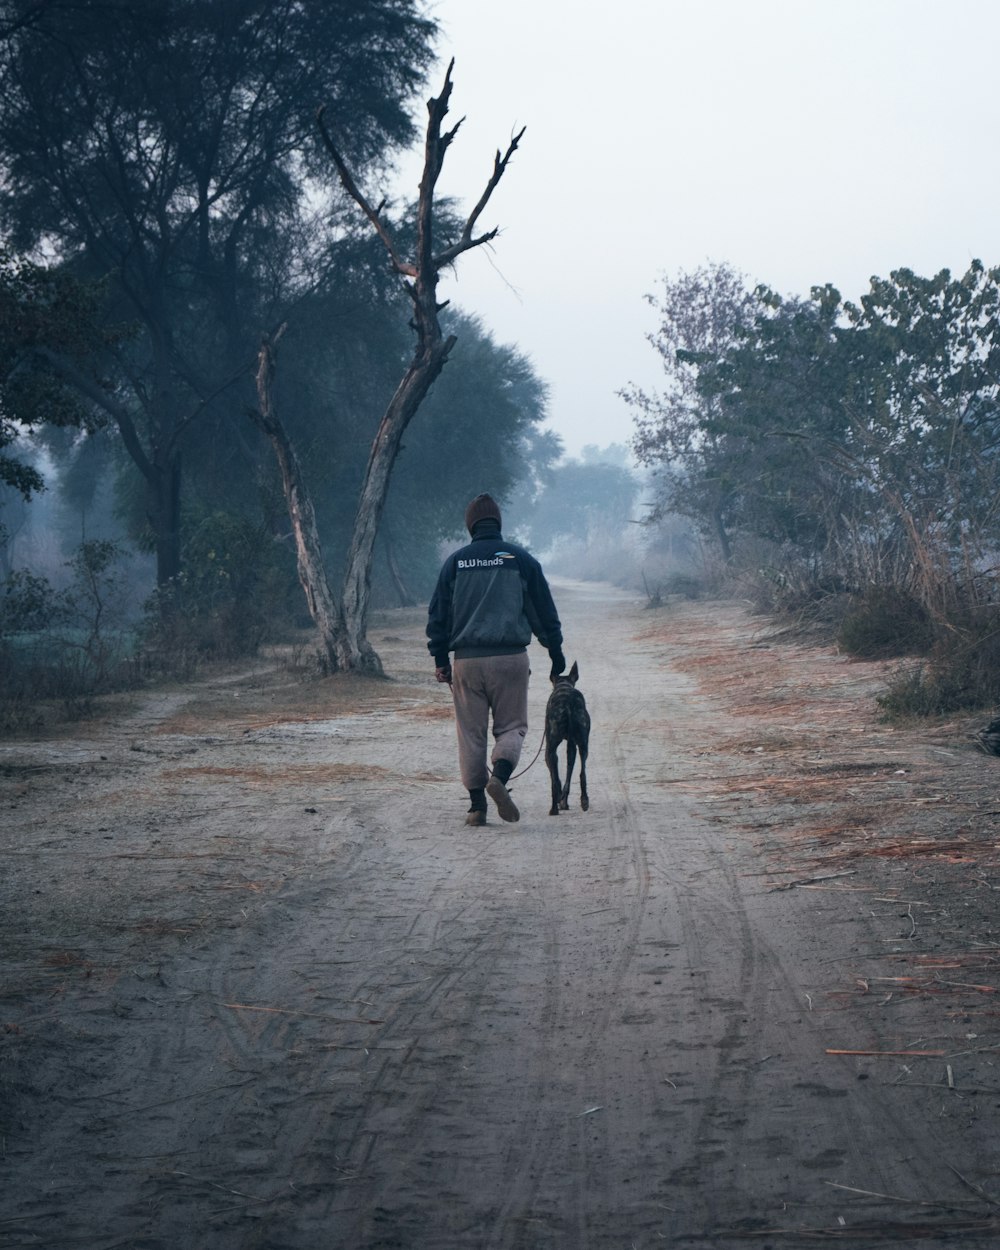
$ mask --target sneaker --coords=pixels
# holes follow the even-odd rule
[[[505,785],[498,777],[492,776],[489,780],[486,787],[486,793],[496,804],[501,819],[507,822],[515,822],[519,820],[519,811]]]
[[[470,809],[466,816],[465,821],[466,825],[478,827],[487,825],[487,814],[485,810],[479,809]]]

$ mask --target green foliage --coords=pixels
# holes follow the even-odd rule
[[[76,280],[63,268],[43,268],[0,247],[0,482],[16,489],[25,499],[45,487],[40,474],[34,466],[6,452],[25,432],[46,424],[56,427],[91,426],[96,422],[94,411],[53,372],[49,362],[52,353],[61,353],[86,372],[95,354],[114,336],[97,328],[99,291]]]
[[[841,643],[854,654],[883,655],[930,648],[936,657],[919,686],[933,706],[978,697],[990,701],[989,667],[976,661],[987,641],[967,615],[996,599],[995,553],[1000,546],[1000,271],[975,262],[957,279],[945,270],[928,279],[903,268],[873,283],[858,305],[845,303],[831,286],[815,287],[807,299],[784,299],[762,287],[755,292],[751,315],[726,286],[699,280],[720,318],[721,329],[694,351],[679,345],[673,322],[660,332],[669,385],[661,402],[636,394],[627,396],[637,409],[637,453],[660,472],[667,488],[660,502],[692,518],[706,537],[717,540],[725,558],[760,567],[762,547],[777,576],[768,586],[771,602],[780,607],[852,593],[852,605],[840,628]],[[675,303],[681,287],[667,288]]]
[[[670,483],[669,505],[696,520],[707,535],[744,534],[797,550],[821,571],[834,567],[853,579],[873,546],[906,542],[913,523],[944,522],[953,543],[985,523],[996,530],[1000,271],[986,271],[977,261],[960,280],[944,272],[927,281],[901,269],[887,281],[876,279],[859,307],[844,303],[833,287],[815,287],[809,299],[782,299],[763,287],[756,291],[753,315],[728,292],[712,293],[723,327],[708,345],[663,356],[672,384],[667,396],[683,391],[684,405],[629,396],[638,410],[636,450],[645,464],[682,470]],[[942,475],[949,489],[942,499]]]
[[[61,613],[60,600],[47,578],[33,574],[27,568],[13,571],[4,582],[0,602],[0,640],[19,634],[41,633],[59,620]]]
[[[708,394],[701,383],[700,369],[722,359],[739,345],[758,308],[744,276],[721,263],[663,280],[662,295],[645,297],[660,317],[657,332],[646,336],[661,358],[665,378],[661,391],[648,392],[631,385],[620,393],[635,411],[634,453],[640,464],[651,467],[659,476],[659,494],[651,521],[672,513],[690,518],[720,543],[724,561],[731,559],[727,517],[732,473],[728,462],[740,451],[727,445],[724,429],[715,427],[721,413],[721,397]]]
[[[409,105],[431,60],[434,27],[417,0],[328,0],[308,5],[282,0],[149,0],[142,4],[81,5],[75,0],[0,0],[0,220],[16,248],[27,253],[43,245],[82,275],[106,280],[105,318],[135,324],[134,336],[102,356],[108,387],[95,387],[65,351],[50,361],[57,376],[98,404],[115,423],[144,486],[146,523],[153,534],[161,583],[180,572],[182,499],[191,476],[207,498],[214,487],[224,508],[244,506],[261,465],[261,447],[246,431],[245,408],[253,402],[252,366],[261,332],[283,320],[299,298],[325,280],[334,290],[344,205],[337,172],[317,141],[315,110],[323,104],[346,156],[360,172],[377,178],[393,149],[413,135]]]
[[[188,527],[183,573],[166,587],[158,587],[146,606],[146,617],[141,633],[149,667],[175,673],[189,673],[204,659],[229,659],[254,653],[263,641],[274,636],[288,621],[289,597],[295,581],[289,554],[258,521],[225,512],[206,513]]]

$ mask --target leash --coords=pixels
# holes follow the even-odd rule
[[[537,761],[545,744],[546,736],[545,728],[543,726],[542,738],[538,749],[532,761],[523,769],[519,772],[514,774],[508,779],[512,781],[524,775]],[[492,769],[490,771],[492,776]]]
[[[524,775],[537,761],[541,753],[545,743],[545,731],[543,727],[542,739],[534,757],[526,767],[517,773],[513,774],[509,779],[510,782]]]

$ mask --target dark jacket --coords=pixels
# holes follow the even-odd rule
[[[452,554],[443,565],[430,605],[427,626],[428,648],[438,667],[447,667],[449,651],[457,658],[518,653],[525,650],[533,633],[549,651],[562,647],[561,626],[550,590],[538,561],[525,549],[504,540],[496,522],[484,521],[475,524],[472,542]]]

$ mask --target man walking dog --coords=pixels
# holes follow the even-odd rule
[[[487,793],[504,821],[517,821],[520,814],[506,786],[519,758],[526,732],[529,661],[526,649],[533,633],[549,653],[553,679],[565,670],[561,627],[552,596],[539,562],[526,550],[502,538],[500,508],[489,494],[480,494],[469,503],[464,519],[472,541],[445,560],[428,610],[428,648],[435,662],[437,681],[451,684],[455,708],[461,779],[471,798],[466,824],[477,826],[486,824]],[[487,765],[487,736],[492,712],[494,745]]]

